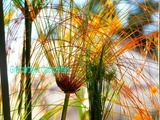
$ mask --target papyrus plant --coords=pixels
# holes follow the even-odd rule
[[[71,70],[68,72],[61,71],[62,73],[56,71],[47,77],[48,73],[41,73],[37,78],[35,74],[31,74],[32,88],[31,100],[28,100],[28,105],[33,109],[28,109],[28,113],[24,111],[26,101],[24,99],[26,93],[23,85],[27,83],[21,84],[24,80],[19,75],[23,77],[23,73],[18,73],[15,78],[11,92],[11,103],[12,119],[25,119],[31,113],[39,108],[39,110],[33,115],[32,119],[39,119],[43,120],[50,119],[56,119],[56,116],[62,116],[61,119],[65,119],[68,105],[69,106],[75,105],[77,109],[82,108],[82,112],[79,115],[81,119],[96,119],[95,113],[97,113],[98,119],[116,119],[116,117],[120,117],[123,119],[150,119],[152,115],[151,111],[158,113],[159,108],[158,99],[158,85],[148,68],[158,69],[151,64],[152,63],[158,64],[156,61],[150,62],[148,58],[148,54],[152,48],[153,43],[157,51],[158,32],[154,32],[149,35],[137,34],[137,31],[141,33],[143,22],[150,22],[149,16],[147,13],[145,19],[137,19],[138,23],[133,20],[140,15],[135,14],[131,19],[128,26],[131,29],[124,28],[124,24],[121,23],[129,13],[125,13],[121,18],[115,8],[121,3],[116,2],[100,0],[99,1],[89,0],[81,7],[76,4],[74,0],[69,1],[61,0],[58,5],[54,5],[53,0],[49,1],[44,4],[40,4],[40,2],[15,0],[12,5],[16,8],[15,13],[11,16],[10,20],[6,19],[7,40],[15,40],[19,43],[18,38],[35,40],[31,46],[31,52],[28,60],[33,67],[40,66],[45,61],[47,61],[47,66],[52,68],[59,67],[66,67]],[[25,29],[23,21],[25,17],[25,1],[28,6],[28,16],[26,19],[31,22],[35,29],[32,31],[32,35],[21,35],[19,31],[15,32],[20,27]],[[57,91],[61,94],[67,95],[63,105],[63,99],[57,102],[53,100],[52,104],[47,104],[50,94],[48,93],[53,93]],[[140,7],[147,12],[152,11],[156,11],[146,4],[140,4]],[[134,50],[134,48],[138,48],[139,53],[143,52],[144,57],[138,56],[137,58]],[[60,89],[56,90],[50,88],[56,82]],[[141,25],[139,30],[133,26]],[[139,1],[136,1],[129,6],[131,7]],[[23,33],[31,32],[31,28]],[[23,59],[21,64],[23,67],[23,63],[27,64]],[[148,41],[144,44],[146,37]],[[9,51],[7,55],[12,55]],[[84,113],[87,117],[82,117]],[[88,94],[87,98],[84,94]],[[64,111],[61,115],[60,111]],[[31,101],[32,99],[32,105],[30,106]],[[92,100],[94,96],[96,99]],[[86,104],[86,99],[88,104]]]

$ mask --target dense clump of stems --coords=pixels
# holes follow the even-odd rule
[[[106,69],[106,67],[104,64],[104,59],[103,59],[105,51],[105,44],[102,49],[101,53],[99,56],[98,60],[94,61],[95,60],[88,62],[90,61],[86,61],[86,81],[88,94],[89,102],[89,119],[92,120],[98,120],[96,119],[102,120],[109,116],[106,114],[109,114],[112,107],[112,105],[108,105],[107,109],[106,110],[105,104],[107,99],[109,99],[108,96],[109,93],[111,88],[111,82],[114,77],[115,79],[115,71],[113,70],[111,71]],[[110,100],[112,100],[113,97],[115,93],[113,91],[113,94]],[[86,57],[90,57],[88,55],[88,53]],[[107,113],[104,112],[107,111]],[[106,72],[107,71],[109,72]]]

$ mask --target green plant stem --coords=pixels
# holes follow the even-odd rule
[[[7,71],[7,65],[6,56],[5,43],[5,39],[4,24],[3,8],[3,5],[2,0],[0,2],[0,33],[1,37],[0,48],[0,76],[2,93],[2,97],[3,111],[4,120],[8,120],[12,119],[10,117],[10,107],[9,92],[8,82]]]
[[[26,36],[26,67],[29,68],[30,66],[30,57],[31,41],[31,34],[32,22],[30,21],[29,14],[29,9],[27,3],[27,1],[25,0],[25,9],[26,7],[25,14],[25,20]],[[26,98],[25,109],[27,117],[26,120],[31,120],[32,118],[32,109],[31,98],[32,100],[31,95],[31,75],[30,71],[27,71],[26,76],[25,92]]]
[[[24,89],[24,85],[25,77],[24,78],[25,75],[22,71],[21,75],[20,86],[20,91],[18,97],[19,103],[18,107],[18,111],[19,117],[21,114],[23,100]],[[26,49],[25,45],[26,41],[24,38],[23,42],[23,46],[22,55],[22,60],[21,67],[24,68],[25,66],[25,47]]]
[[[67,111],[68,105],[70,94],[71,93],[66,93],[65,96],[63,108],[61,118],[61,120],[65,120],[66,118]]]

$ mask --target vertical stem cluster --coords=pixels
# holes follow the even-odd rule
[[[102,106],[103,108],[102,103],[102,83],[105,72],[104,66],[103,68],[102,65],[102,60],[101,57],[98,65],[93,63],[93,64],[88,61],[87,62],[86,70],[88,71],[86,73],[87,85],[89,100],[89,114],[90,120],[102,120],[103,113]]]
[[[104,115],[105,107],[105,102],[108,96],[108,94],[110,90],[109,85],[110,87],[110,82],[114,76],[115,75],[114,71],[110,71],[106,70],[103,59],[105,50],[105,44],[102,48],[101,55],[100,53],[99,58],[92,61],[90,61],[90,54],[88,51],[86,57],[87,57],[86,66],[86,80],[88,93],[89,103],[89,119],[92,120],[103,120],[106,116]],[[108,73],[105,72],[108,71]]]
[[[0,48],[0,74],[1,78],[0,79],[1,79],[2,95],[3,108],[4,120],[8,120],[12,119],[10,117],[10,109],[9,94],[8,80],[7,73],[7,66],[6,57],[5,42],[4,24],[3,8],[2,0],[0,0],[0,33],[1,37]]]

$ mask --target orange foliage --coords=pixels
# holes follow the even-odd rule
[[[158,92],[158,88],[156,86],[153,86],[149,87],[149,90],[152,95],[154,95]]]
[[[152,120],[152,119],[151,115],[148,115],[146,110],[141,108],[139,108],[137,113],[134,115],[133,120]]]

